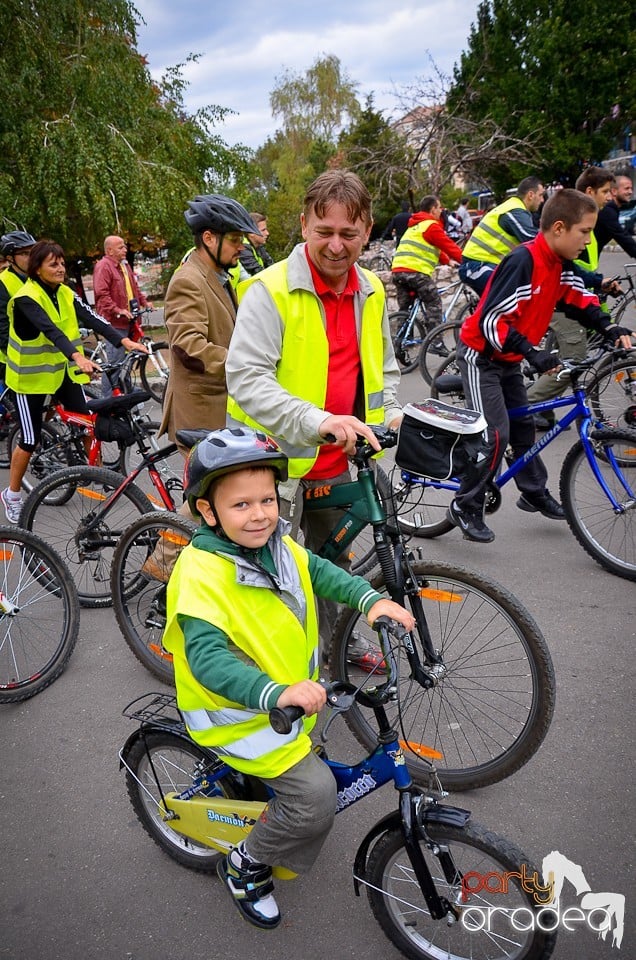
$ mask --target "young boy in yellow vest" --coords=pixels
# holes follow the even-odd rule
[[[272,866],[279,866],[296,873],[306,872],[314,862],[333,823],[336,806],[336,784],[329,769],[313,752],[309,734],[327,697],[319,682],[318,632],[314,596],[323,596],[362,611],[370,623],[383,614],[412,629],[415,621],[408,611],[377,593],[368,582],[307,551],[288,536],[290,524],[279,517],[277,482],[287,480],[287,458],[273,439],[246,426],[213,431],[190,452],[185,469],[185,491],[192,512],[204,521],[178,559],[168,584],[165,647],[173,654],[178,703],[192,739],[218,753],[231,767],[262,779],[275,794],[249,836],[220,862],[218,872],[245,920],[267,930],[280,924],[280,913],[273,895]],[[305,716],[286,737],[276,734],[269,725],[268,710],[291,705],[303,707]]]

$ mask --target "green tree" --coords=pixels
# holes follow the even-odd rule
[[[159,84],[152,80],[145,61],[136,50],[136,10],[128,0],[8,0],[3,6],[3,54],[0,66],[3,106],[0,116],[0,206],[6,227],[22,224],[35,234],[51,236],[63,244],[68,255],[83,256],[98,252],[105,234],[120,232],[138,249],[147,235],[184,246],[187,239],[182,213],[188,198],[216,181],[237,178],[248,159],[247,149],[231,151],[214,131],[228,111],[213,106],[189,116],[183,104],[184,84],[181,65],[170,69]]]
[[[356,98],[356,86],[342,69],[338,58],[332,55],[317,58],[304,74],[288,71],[278,78],[270,97],[271,113],[282,122],[282,127],[257,150],[250,166],[251,175],[250,182],[252,202],[260,205],[267,214],[270,233],[268,246],[276,257],[285,255],[300,238],[300,214],[304,195],[309,184],[334,161],[338,134],[350,120],[359,117],[361,107]]]
[[[546,177],[560,176],[573,180],[586,163],[603,161],[619,140],[636,111],[633,77],[636,64],[636,24],[632,0],[613,0],[612,5],[596,0],[577,5],[563,0],[482,0],[468,40],[468,46],[454,72],[454,83],[447,102],[452,110],[461,101],[465,114],[477,124],[490,117],[509,134],[523,139],[534,131],[541,130],[542,162],[535,168]],[[529,169],[504,164],[495,173],[500,185],[508,185]]]

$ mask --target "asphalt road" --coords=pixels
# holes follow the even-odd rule
[[[314,872],[302,881],[278,886],[284,921],[275,932],[260,932],[242,923],[217,879],[193,873],[173,862],[152,843],[134,817],[118,767],[118,751],[133,727],[120,713],[131,699],[161,686],[138,664],[120,637],[111,610],[83,611],[80,640],[65,674],[48,689],[28,702],[0,707],[0,958],[36,960],[220,960],[229,956],[275,960],[288,955],[304,960],[364,958],[395,960],[401,955],[386,941],[363,898],[355,899],[351,881],[352,855],[371,824],[395,806],[394,792],[388,787],[339,817]],[[592,890],[626,895],[625,930],[620,950],[582,926],[561,934],[554,956],[560,960],[597,960],[636,956],[634,825],[634,711],[635,585],[604,572],[579,546],[565,524],[518,511],[514,491],[508,487],[500,512],[491,520],[498,538],[486,547],[463,541],[457,532],[423,544],[425,554],[481,570],[510,588],[533,613],[549,641],[559,685],[554,723],[538,755],[513,778],[482,791],[452,796],[450,801],[472,809],[474,817],[515,842],[536,862],[555,849],[582,867]],[[571,430],[550,446],[546,456],[553,490],[558,490],[558,471],[565,452],[576,438]],[[402,399],[421,399],[428,394],[416,372],[403,380]],[[573,887],[564,888],[563,904],[579,903]],[[607,263],[614,274],[625,260],[620,253]],[[348,739],[339,727],[336,741]]]

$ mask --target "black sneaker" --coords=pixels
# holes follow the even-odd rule
[[[271,867],[265,864],[253,862],[241,855],[238,847],[227,856],[220,859],[217,865],[217,874],[228,890],[243,919],[262,929],[273,929],[280,924],[281,916],[275,899],[273,895],[274,887]],[[241,864],[238,868],[230,858],[234,855],[240,857]]]
[[[517,507],[526,512],[532,513],[539,512],[544,516],[551,519],[560,520],[566,519],[565,513],[561,505],[554,499],[547,489],[543,494],[540,495],[525,493],[517,500]]]
[[[455,526],[460,528],[465,539],[481,543],[487,543],[492,542],[495,538],[495,534],[484,522],[480,513],[474,512],[459,508],[454,499],[447,511],[447,519]]]
[[[443,340],[439,339],[431,343],[428,349],[431,354],[442,357],[449,357],[449,351],[446,347]]]

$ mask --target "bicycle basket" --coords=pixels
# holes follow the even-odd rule
[[[116,441],[122,443],[126,446],[132,446],[135,442],[135,437],[133,429],[128,420],[119,416],[98,413],[96,417],[94,428],[95,437],[102,441],[111,442]]]
[[[470,462],[475,460],[484,443],[483,433],[487,426],[484,416],[479,412],[450,405],[435,399],[429,399],[419,403],[408,403],[404,409],[404,416],[399,432],[395,463],[402,469],[414,475],[440,481],[462,472]]]

